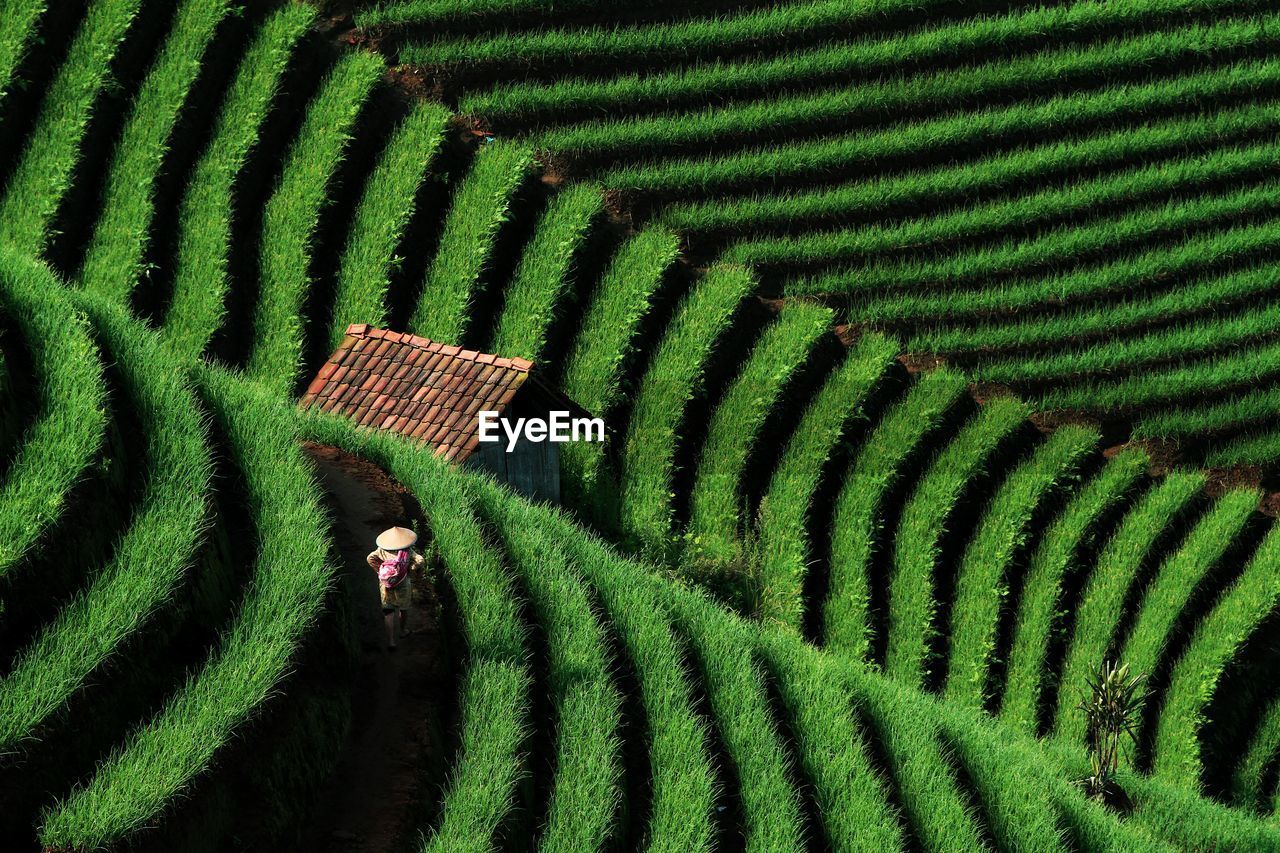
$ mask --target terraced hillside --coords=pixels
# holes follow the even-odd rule
[[[686,234],[698,255],[749,264],[760,272],[764,292],[824,302],[855,327],[892,331],[916,356],[942,356],[983,385],[1010,386],[1055,421],[1084,417],[1107,426],[1108,436],[1180,441],[1191,460],[1222,466],[1273,462],[1277,408],[1275,254],[1276,22],[1273,5],[1249,0],[1026,3],[796,1],[778,4],[639,4],[617,19],[601,3],[471,3],[389,0],[355,17],[363,32],[399,62],[417,66],[459,111],[498,135],[515,135],[552,154],[559,170],[600,181],[644,218]]]
[[[325,784],[345,783],[338,758],[360,733],[361,612],[343,557],[343,520],[301,444],[320,442],[383,468],[421,509],[442,610],[446,747],[413,768],[412,795],[379,798],[405,828],[393,841],[403,849],[1268,850],[1280,846],[1273,810],[1280,745],[1275,660],[1280,533],[1253,487],[1230,487],[1194,468],[1153,477],[1142,449],[1103,452],[1113,436],[1084,423],[1039,430],[1034,403],[986,386],[976,400],[960,366],[908,372],[900,339],[877,329],[832,330],[859,302],[765,299],[778,270],[644,205],[630,218],[604,181],[570,180],[535,138],[485,134],[387,69],[379,53],[339,46],[341,31],[309,5],[89,0],[75,8],[15,0],[0,39],[0,748],[0,843],[7,849],[265,850],[314,846]],[[566,512],[531,503],[388,433],[296,405],[300,389],[350,323],[369,323],[526,359],[612,428],[610,444],[564,447]],[[1098,660],[1115,655],[1152,674],[1117,802],[1094,802],[1076,782],[1089,772],[1075,699]],[[482,31],[497,13],[512,15],[512,40],[544,20],[539,3],[415,2],[412,18]],[[724,40],[790,14],[782,10],[729,13],[702,33]],[[904,65],[890,33],[946,10],[919,3],[881,20],[882,46]],[[848,7],[813,3],[796,20],[838,35]],[[1130,13],[1129,26],[1184,25],[1181,6]],[[1260,45],[1255,15],[1230,24]],[[1112,6],[1089,24],[1115,35]],[[642,5],[632,26],[665,12]],[[953,14],[945,27],[988,26]]]

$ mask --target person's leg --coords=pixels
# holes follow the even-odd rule
[[[396,611],[393,609],[384,612],[384,619],[387,631],[387,643],[389,648],[396,648],[396,633],[395,629]]]
[[[401,637],[407,636],[407,611],[403,609],[399,609],[399,633]]]

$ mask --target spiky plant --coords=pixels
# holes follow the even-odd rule
[[[1104,661],[1089,678],[1078,707],[1086,715],[1086,735],[1092,774],[1081,782],[1089,795],[1098,800],[1107,800],[1114,787],[1114,778],[1119,768],[1121,740],[1127,736],[1136,742],[1138,717],[1145,695],[1146,673],[1130,674],[1129,665],[1110,661]]]

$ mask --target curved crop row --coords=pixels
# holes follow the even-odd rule
[[[19,328],[25,346],[30,348],[38,394],[36,419],[27,429],[6,469],[0,492],[0,577],[6,576],[37,541],[39,536],[62,512],[69,492],[104,444],[107,422],[107,394],[101,359],[85,317],[70,300],[59,293],[63,285],[46,267],[0,248],[0,306]]]
[[[850,423],[866,416],[861,407],[896,355],[897,341],[869,334],[856,343],[843,362],[829,377],[800,417],[793,434],[779,457],[778,463],[760,503],[759,530],[762,614],[799,629],[803,610],[803,589],[810,562],[807,522],[823,470]]]
[[[96,770],[90,781],[48,812],[39,833],[43,845],[61,849],[86,849],[117,845],[149,827],[236,738],[245,725],[278,690],[293,661],[299,642],[317,619],[333,574],[319,491],[297,447],[294,420],[281,417],[280,404],[265,393],[213,368],[200,368],[199,381],[245,478],[259,542],[253,577],[236,616],[213,654],[153,719],[144,724]]]

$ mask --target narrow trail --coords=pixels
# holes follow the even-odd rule
[[[438,774],[443,757],[442,722],[451,701],[448,662],[434,589],[426,578],[414,575],[414,607],[408,618],[409,636],[400,639],[396,652],[387,651],[376,577],[364,561],[378,533],[391,525],[407,525],[419,530],[396,484],[377,467],[330,447],[308,444],[304,447],[314,462],[334,513],[334,533],[360,647],[360,663],[353,694],[351,729],[336,766],[320,796],[316,820],[304,840],[303,849],[325,853],[386,853],[411,847],[428,798],[424,789]]]

